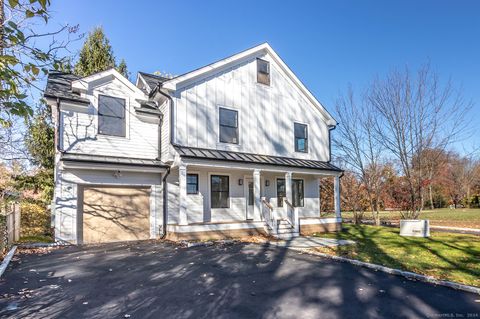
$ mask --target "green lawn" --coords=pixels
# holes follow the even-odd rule
[[[395,268],[432,276],[438,279],[448,280],[480,287],[480,236],[470,235],[433,232],[431,238],[399,237],[399,228],[369,226],[365,225],[356,225],[346,224],[342,232],[325,234],[318,234],[319,237],[346,239],[354,240],[357,245],[342,246],[337,248],[319,249],[323,252],[351,258]]]
[[[445,209],[425,210],[420,214],[419,219],[429,219],[431,225],[474,228],[480,228],[480,209],[453,209],[443,208]],[[379,213],[382,221],[400,221],[400,213],[396,211],[383,211]],[[363,217],[364,220],[372,220],[372,216],[371,212],[366,212]],[[350,212],[342,212],[342,217],[347,218],[353,218],[353,214]]]
[[[19,241],[16,242],[20,244],[33,243],[53,243],[53,239],[51,236],[43,235],[37,235],[33,236],[27,236],[21,237]]]

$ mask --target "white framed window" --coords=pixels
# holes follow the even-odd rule
[[[239,111],[223,107],[219,107],[219,142],[224,143],[239,144]]]
[[[98,97],[98,133],[104,135],[116,136],[121,137],[126,137],[126,100],[123,98],[121,98],[99,94]]]
[[[294,123],[294,136],[295,152],[299,152],[308,153],[308,127],[306,124],[298,123]]]
[[[227,175],[210,175],[210,200],[212,209],[217,208],[230,208],[230,177]]]
[[[265,85],[270,86],[270,64],[268,61],[258,58],[257,59],[257,82]]]

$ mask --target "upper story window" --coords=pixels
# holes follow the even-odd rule
[[[308,152],[308,129],[307,125],[298,123],[294,123],[294,131],[295,147],[295,151],[298,152]]]
[[[267,61],[261,59],[257,59],[257,82],[260,83],[270,86],[270,63]]]
[[[219,137],[220,142],[238,144],[239,142],[238,119],[238,111],[228,109],[224,108],[219,108]]]
[[[126,103],[125,99],[112,97],[111,96],[99,95],[98,98],[98,131],[100,134],[117,136],[124,137],[126,136],[126,120],[125,113]]]

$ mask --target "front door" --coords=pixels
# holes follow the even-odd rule
[[[254,186],[253,179],[247,179],[249,178],[245,179],[245,183],[246,203],[246,218],[247,220],[251,220],[253,219],[254,211]]]

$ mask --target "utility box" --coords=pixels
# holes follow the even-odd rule
[[[429,220],[401,220],[400,223],[400,235],[402,236],[419,237],[430,237]]]

